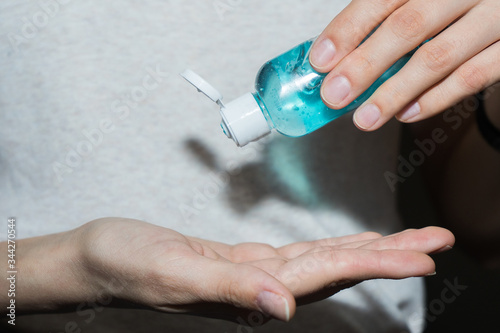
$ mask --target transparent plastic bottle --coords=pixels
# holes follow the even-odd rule
[[[226,105],[222,104],[222,96],[212,87],[201,78],[189,70],[181,74],[192,84],[221,106],[221,113],[222,119],[221,126],[228,137],[234,140],[237,145],[241,147],[270,133],[273,128],[280,133],[292,137],[299,137],[316,130],[342,115],[354,110],[360,106],[376,89],[397,72],[406,64],[416,50],[411,51],[396,62],[361,95],[346,107],[336,110],[328,108],[323,102],[320,95],[320,88],[326,74],[318,73],[311,66],[308,57],[314,38],[299,45],[285,53],[269,61],[262,66],[256,77],[255,92],[246,94]]]

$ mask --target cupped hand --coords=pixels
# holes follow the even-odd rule
[[[410,230],[384,237],[376,233],[367,233],[308,242],[300,242],[277,248],[265,244],[251,243],[231,245],[185,236],[172,230],[135,220],[112,218],[107,218],[88,223],[77,229],[84,267],[89,280],[95,289],[105,289],[107,296],[164,312],[189,313],[232,320],[245,324],[245,317],[253,313],[263,314],[263,322],[273,318],[287,321],[294,315],[297,303],[306,303],[322,299],[364,280],[380,278],[399,279],[415,276],[423,276],[435,273],[434,261],[426,254],[449,249],[454,245],[454,236],[445,229],[434,227],[417,230]]]
[[[345,107],[363,92],[396,61],[428,39],[433,38],[417,50],[408,63],[395,75],[383,84],[354,114],[354,122],[361,130],[374,130],[379,128],[394,116],[402,122],[414,122],[430,117],[451,106],[468,96],[476,93],[500,80],[500,2],[496,0],[397,0],[389,1],[353,0],[329,25],[317,39],[311,50],[310,59],[312,66],[320,72],[330,72],[324,81],[322,88],[323,101],[330,107],[336,109]],[[380,24],[380,26],[364,43],[357,47],[368,34]]]

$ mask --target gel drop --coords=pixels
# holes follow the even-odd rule
[[[293,137],[299,137],[316,130],[344,114],[356,109],[373,94],[375,90],[404,66],[416,50],[411,51],[396,62],[361,95],[349,105],[344,108],[336,110],[328,108],[323,102],[320,95],[321,85],[326,75],[316,72],[311,66],[308,59],[309,51],[314,41],[312,38],[285,53],[269,61],[262,66],[257,75],[255,85],[255,92],[246,94],[225,105],[222,102],[222,95],[194,72],[188,70],[180,74],[187,80],[221,107],[220,111],[222,118],[221,126],[225,134],[241,147],[270,133],[273,128],[283,135]]]

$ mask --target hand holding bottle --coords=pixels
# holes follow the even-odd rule
[[[496,0],[410,0],[382,1],[354,0],[335,18],[318,38],[312,48],[310,56],[311,65],[320,72],[329,72],[322,85],[322,97],[326,105],[335,109],[343,108],[354,100],[397,60],[429,38],[435,37],[420,48],[400,71],[382,85],[354,114],[354,122],[360,129],[370,131],[379,128],[394,116],[402,122],[414,122],[433,116],[463,99],[500,80],[500,2]],[[361,41],[381,22],[380,27],[360,46]]]

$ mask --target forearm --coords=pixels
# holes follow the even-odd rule
[[[20,240],[16,241],[16,270],[15,297],[8,297],[9,280],[1,279],[1,287],[0,302],[2,311],[4,314],[11,299],[15,299],[16,313],[23,313],[49,311],[61,311],[74,309],[75,305],[93,299],[95,292],[87,278],[78,245],[78,234],[75,230],[67,232]],[[7,260],[1,260],[1,268],[5,275],[7,271]],[[4,241],[0,246],[5,252],[8,246]]]

